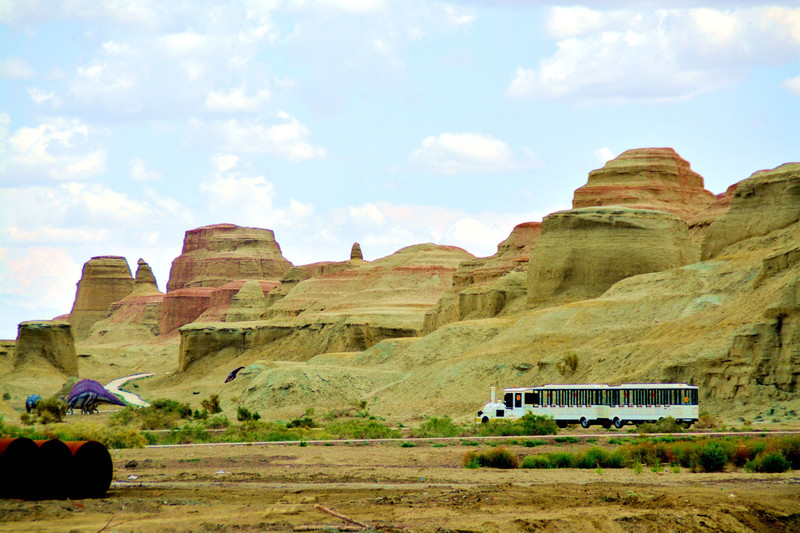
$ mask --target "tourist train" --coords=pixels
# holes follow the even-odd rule
[[[671,417],[688,427],[698,420],[698,387],[685,384],[671,383],[638,383],[617,385],[597,384],[551,384],[534,387],[506,387],[502,400],[495,400],[495,388],[491,387],[491,398],[478,413],[476,423],[486,423],[494,419],[518,419],[528,413],[552,417],[560,428],[575,422],[586,428],[596,423],[606,428],[614,427],[619,428],[628,423],[636,424],[657,421],[663,418]]]

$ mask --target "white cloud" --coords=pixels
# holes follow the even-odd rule
[[[224,172],[232,169],[237,166],[238,160],[238,156],[230,154],[216,154],[209,159],[214,169],[219,172]]]
[[[263,89],[259,91],[253,96],[246,96],[244,89],[239,88],[226,91],[211,91],[206,98],[205,104],[208,109],[212,111],[233,112],[256,111],[263,108],[270,98],[270,94],[268,89]]]
[[[56,118],[35,127],[21,127],[8,137],[8,134],[0,136],[0,154],[4,160],[5,171],[10,182],[47,179],[67,181],[72,180],[84,180],[106,173],[106,151],[96,144],[97,133],[81,121],[62,118]],[[3,129],[7,129],[11,122],[6,114],[3,123]]]
[[[140,182],[160,180],[162,178],[162,174],[158,171],[152,170],[147,167],[147,161],[142,158],[136,158],[128,162],[128,171],[130,179],[134,181]]]
[[[55,93],[48,93],[42,89],[33,87],[28,89],[28,93],[32,101],[37,104],[41,104],[55,97]]]
[[[550,8],[547,24],[548,33],[558,40],[556,53],[540,61],[537,66],[518,66],[507,91],[507,96],[620,101],[676,101],[729,85],[743,78],[748,68],[755,65],[787,63],[800,55],[800,9],[761,7],[731,10],[710,9],[634,10],[604,11],[575,6]]]
[[[603,165],[610,160],[616,157],[614,153],[610,148],[606,147],[602,147],[594,151],[594,155],[597,161],[602,165]]]
[[[24,79],[31,79],[36,77],[36,73],[32,66],[25,60],[17,57],[12,57],[4,60],[0,65],[0,78],[5,79],[15,79],[19,80]]]
[[[781,83],[781,87],[796,96],[800,96],[800,76],[788,79]]]
[[[410,163],[426,171],[444,174],[454,174],[466,172],[501,172],[534,166],[535,162],[532,157],[532,152],[526,149],[524,161],[516,157],[509,146],[503,141],[488,135],[468,133],[446,133],[425,138],[420,148],[413,152],[408,158]]]
[[[75,283],[80,277],[80,267],[64,248],[34,246],[18,250],[4,250],[0,264],[0,299],[3,308],[13,300],[14,307],[21,306],[28,309],[43,310],[51,314],[47,316],[18,317],[17,321],[36,319],[48,319],[70,310],[75,294]]]
[[[199,141],[209,143],[227,152],[243,154],[271,154],[295,162],[325,158],[328,154],[324,148],[312,145],[309,141],[311,134],[307,127],[294,117],[284,112],[279,112],[271,120],[257,119],[232,119],[222,122],[214,122],[207,124],[196,120],[191,123],[198,136],[205,137]]]

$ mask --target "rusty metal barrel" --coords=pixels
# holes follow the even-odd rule
[[[33,499],[64,499],[70,496],[70,482],[74,475],[74,463],[72,453],[67,444],[57,439],[39,440],[34,442],[38,445],[39,451],[36,472],[37,481],[29,498]]]
[[[43,499],[69,499],[101,498],[105,496],[110,486],[113,475],[113,463],[107,448],[97,441],[61,441],[57,439],[35,441],[22,437],[0,439],[0,497],[38,500]]]
[[[0,498],[30,498],[33,493],[35,482],[32,470],[34,470],[38,456],[38,447],[33,440],[22,437],[0,439]]]
[[[70,497],[74,499],[93,498],[101,498],[105,496],[110,486],[113,475],[113,462],[106,446],[96,441],[67,441],[66,443],[73,455],[73,466],[75,474],[72,479],[73,486],[70,491]]]

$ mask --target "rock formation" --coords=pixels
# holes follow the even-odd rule
[[[628,150],[616,158],[607,162],[603,168],[590,172],[587,184],[574,192],[573,209],[600,206],[623,206],[659,210],[673,213],[685,219],[704,209],[715,201],[714,194],[704,189],[703,177],[691,170],[689,163],[683,159],[671,148],[643,148]]]
[[[271,230],[265,229],[242,227],[230,224],[217,224],[187,231],[185,235],[182,254],[173,261],[167,288],[169,292],[186,288],[207,287],[219,287],[233,280],[242,279],[253,279],[278,281],[293,265],[284,258]]]
[[[73,333],[77,341],[84,339],[88,336],[93,324],[107,317],[111,304],[129,295],[133,291],[134,283],[128,263],[124,257],[114,256],[101,256],[92,258],[84,264],[80,281],[78,282],[76,296],[68,321],[73,325]]]
[[[71,376],[78,376],[77,358],[71,325],[67,322],[49,321],[28,321],[19,323],[14,355],[14,368],[18,369],[30,365],[34,367],[43,362],[48,363],[64,374]]]
[[[218,298],[225,300],[226,305],[214,306],[214,291],[233,281],[251,279],[269,282],[273,287],[279,285],[279,281],[293,265],[284,258],[271,230],[242,227],[230,224],[219,224],[195,229],[186,232],[181,256],[173,260],[167,294],[162,309],[159,325],[160,334],[170,333],[181,326],[196,320],[211,309],[207,320],[222,320],[232,297],[240,287],[218,293]]]
[[[434,305],[443,291],[449,287],[458,264],[474,256],[457,247],[424,244],[409,247],[371,263],[357,261],[349,268],[342,270],[342,264],[315,265],[317,270],[329,272],[299,281],[284,298],[272,304],[260,321],[228,324],[189,324],[180,328],[181,341],[180,368],[185,369],[216,351],[230,355],[251,349],[283,359],[304,360],[321,353],[362,350],[387,338],[412,337],[421,334],[425,312]],[[300,276],[309,274],[309,270],[298,268],[293,271]]]
[[[800,220],[800,163],[788,163],[771,170],[756,172],[747,179],[737,184],[730,206],[726,213],[710,225],[702,249],[703,260],[718,256],[727,247],[734,243],[758,236],[762,236]]]
[[[352,260],[363,260],[363,256],[361,248],[359,243],[357,242],[355,243],[354,243],[351,249],[351,253],[350,258]]]
[[[526,222],[515,226],[507,239],[499,244],[496,255],[462,262],[453,276],[453,286],[444,293],[435,307],[426,313],[423,331],[426,335],[444,324],[470,318],[484,318],[498,315],[512,301],[527,294],[526,279],[527,265],[531,248],[541,234],[541,222]]]
[[[140,257],[132,292],[120,300],[109,305],[108,317],[93,324],[89,335],[93,342],[103,343],[112,341],[133,340],[145,341],[159,335],[159,319],[164,298],[164,294],[158,290],[157,283],[150,266]]]
[[[577,209],[551,214],[543,220],[541,236],[532,250],[528,268],[528,300],[532,305],[554,300],[577,300],[597,297],[618,281],[631,276],[675,268],[696,261],[699,253],[689,240],[686,224],[676,216],[665,212],[628,208],[601,207]]]
[[[244,283],[238,291],[232,298],[229,308],[226,314],[226,322],[236,322],[258,320],[260,316],[266,309],[266,301],[264,288],[257,280],[249,280]]]

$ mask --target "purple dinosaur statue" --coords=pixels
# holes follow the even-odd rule
[[[103,402],[123,406],[127,405],[107,390],[98,382],[94,380],[84,379],[75,384],[70,393],[67,402],[70,410],[76,408],[80,408],[83,414],[89,414],[97,412],[97,404]]]

